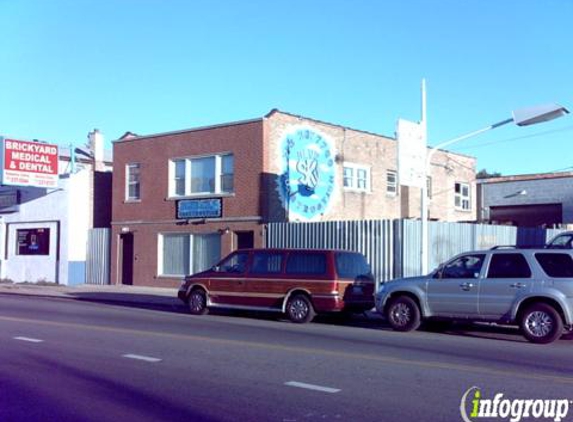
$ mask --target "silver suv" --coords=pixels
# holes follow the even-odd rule
[[[565,329],[571,330],[573,322],[573,250],[527,249],[496,247],[491,250],[468,252],[456,256],[427,276],[399,279],[383,284],[375,297],[376,310],[385,316],[393,329],[400,331],[410,331],[418,328],[422,320],[447,320],[484,321],[519,325],[524,336],[530,341],[536,343],[549,343],[560,337]]]

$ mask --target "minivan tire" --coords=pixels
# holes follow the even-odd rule
[[[526,308],[521,314],[520,323],[521,331],[526,339],[533,343],[542,344],[550,343],[558,339],[563,334],[563,322],[561,316],[553,306],[545,303],[536,303]]]
[[[407,296],[400,296],[390,302],[386,310],[386,318],[391,327],[396,331],[406,332],[415,330],[421,325],[421,315],[420,310],[416,302],[411,298]]]
[[[190,313],[194,315],[204,315],[208,313],[207,302],[207,296],[204,290],[200,288],[195,288],[190,294],[188,300],[188,304]]]
[[[315,311],[312,304],[310,300],[306,295],[300,294],[294,294],[288,301],[286,307],[286,315],[292,322],[297,323],[306,323],[312,321],[316,315]]]

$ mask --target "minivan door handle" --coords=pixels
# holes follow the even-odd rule
[[[519,288],[519,289],[527,286],[526,285],[526,284],[518,282],[518,283],[511,284],[510,287],[513,288]]]
[[[472,283],[466,282],[459,285],[464,291],[468,291],[475,285]]]

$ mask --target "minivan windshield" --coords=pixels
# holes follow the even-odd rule
[[[336,270],[339,277],[345,279],[355,279],[359,277],[364,278],[373,279],[373,277],[370,266],[363,254],[348,252],[337,252],[335,255],[335,260]]]

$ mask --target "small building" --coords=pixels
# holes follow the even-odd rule
[[[17,282],[47,282],[68,285],[86,283],[87,242],[89,229],[110,227],[111,217],[111,155],[104,156],[103,135],[96,129],[88,135],[89,142],[86,148],[54,146],[54,182],[47,187],[32,186],[13,180],[10,185],[3,184],[0,188],[0,278]],[[45,145],[39,142],[14,141],[30,145]]]
[[[420,190],[400,186],[397,169],[397,141],[393,138],[288,113],[273,110],[261,118],[171,132],[141,136],[128,132],[114,143],[114,162],[111,278],[113,283],[168,287],[179,285],[183,275],[206,269],[235,248],[264,246],[265,223],[413,218],[420,217]],[[475,221],[475,158],[443,151],[437,151],[433,158],[429,177],[430,219],[446,221]]]
[[[573,172],[554,172],[549,173],[518,175],[495,177],[477,180],[478,206],[478,222],[511,225],[523,227],[553,227],[568,224],[573,224]]]

